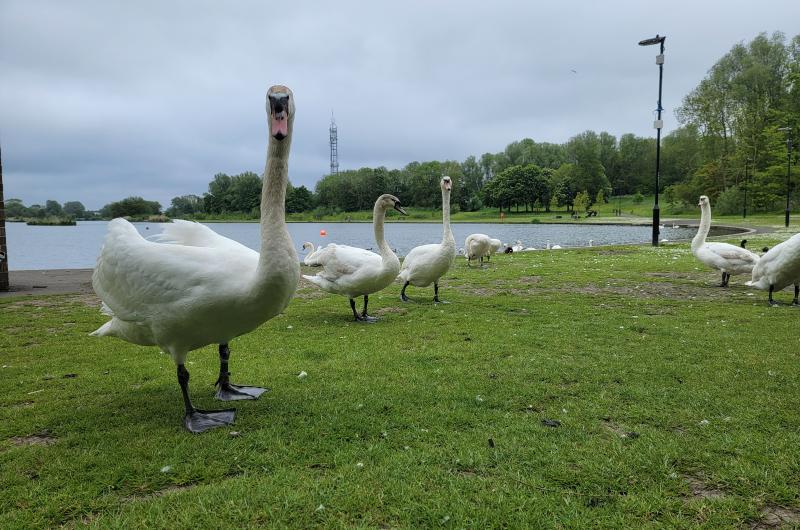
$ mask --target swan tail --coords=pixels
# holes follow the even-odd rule
[[[112,330],[112,325],[113,319],[104,324],[99,328],[88,335],[93,336],[97,336],[99,337],[112,335],[111,328]]]

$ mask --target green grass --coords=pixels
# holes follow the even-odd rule
[[[468,269],[461,258],[443,281],[441,295],[450,305],[431,305],[432,289],[408,289],[416,303],[401,304],[398,283],[370,299],[370,307],[383,320],[375,325],[352,324],[346,299],[321,294],[305,284],[283,315],[231,343],[233,381],[272,388],[257,402],[239,402],[236,425],[194,436],[181,429],[182,404],[172,361],[157,350],[86,335],[104,321],[92,296],[0,298],[0,528],[82,527],[131,528],[366,527],[370,528],[599,527],[737,527],[758,521],[766,507],[800,507],[800,365],[799,308],[766,306],[766,293],[745,289],[743,277],[734,277],[728,290],[715,287],[720,278],[694,261],[685,243],[661,247],[608,247],[495,256],[486,269]],[[207,347],[190,354],[191,389],[198,407],[218,408],[211,396],[218,366],[216,348]],[[787,238],[789,233],[753,237],[753,249]],[[560,427],[543,426],[543,419],[559,420]],[[775,298],[788,303],[792,293],[781,292]],[[38,433],[48,445],[33,444]]]

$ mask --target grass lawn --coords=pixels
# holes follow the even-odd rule
[[[236,425],[194,436],[181,428],[182,405],[173,362],[158,350],[86,335],[104,321],[92,296],[21,297],[0,299],[0,527],[205,528],[250,528],[259,526],[412,528],[559,527],[745,527],[800,523],[800,333],[800,308],[791,307],[789,290],[775,295],[784,305],[768,308],[766,292],[747,290],[744,277],[734,277],[728,290],[715,287],[721,278],[695,261],[685,243],[651,247],[604,247],[495,256],[485,269],[468,269],[462,257],[443,281],[441,296],[451,304],[432,306],[432,289],[408,289],[416,303],[401,304],[398,283],[370,299],[371,312],[383,320],[375,325],[353,324],[346,299],[315,291],[305,282],[284,315],[231,343],[233,382],[270,386],[259,401],[239,403]],[[191,388],[198,407],[218,408],[212,397],[218,366],[216,347],[190,353]],[[753,236],[751,248],[775,244],[790,233]]]

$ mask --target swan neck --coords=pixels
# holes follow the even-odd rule
[[[298,260],[285,221],[285,202],[288,179],[288,157],[290,149],[291,134],[280,142],[270,137],[267,153],[267,159],[263,178],[260,211],[261,250],[259,258],[258,277],[267,277],[266,271],[283,267],[282,259],[294,253],[294,260]],[[284,256],[284,252],[275,252],[279,249],[289,253]]]
[[[695,236],[692,241],[692,249],[696,249],[704,244],[711,225],[711,214],[710,205],[705,204],[701,206],[701,219],[697,234]]]
[[[385,239],[384,228],[386,214],[386,210],[379,205],[376,204],[373,210],[373,224],[375,240],[381,256],[384,261],[385,262],[389,255],[394,255]]]
[[[455,241],[451,230],[450,221],[450,191],[446,189],[442,189],[442,204],[443,236],[443,244],[451,243],[455,247]]]

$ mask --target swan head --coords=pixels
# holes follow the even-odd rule
[[[448,176],[443,176],[440,183],[440,186],[443,191],[451,191],[452,187],[452,181],[450,177]]]
[[[394,209],[403,215],[407,215],[407,212],[402,208],[400,200],[396,197],[390,194],[383,194],[377,199],[376,203],[376,207],[386,211],[390,209]]]
[[[290,135],[294,116],[294,101],[292,91],[287,87],[280,85],[275,85],[270,88],[267,93],[267,110],[269,117],[269,128],[271,137],[281,142]]]
[[[313,244],[309,242],[305,242],[302,244],[302,248],[304,251],[309,249],[313,248]]]
[[[700,195],[698,206],[702,207],[705,206],[709,206],[710,204],[709,199],[707,196],[703,195],[701,197]]]

